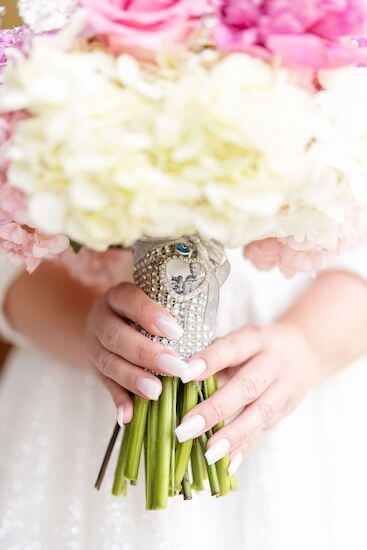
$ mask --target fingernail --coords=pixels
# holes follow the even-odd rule
[[[187,368],[187,363],[181,359],[173,355],[167,354],[161,354],[157,356],[156,365],[158,369],[163,371],[168,374],[179,377],[183,375]]]
[[[232,458],[228,468],[228,474],[232,476],[233,475],[235,474],[241,465],[244,459],[242,453],[237,453],[237,454],[232,457],[234,458]]]
[[[204,428],[205,428],[206,422],[205,418],[201,415],[194,415],[183,422],[177,427],[175,431],[178,441],[181,443],[188,440],[193,438],[201,433]]]
[[[215,463],[219,460],[223,458],[228,452],[230,448],[230,444],[229,440],[223,438],[218,440],[206,451],[205,456],[208,464],[211,465]]]
[[[155,324],[159,331],[161,331],[170,339],[175,340],[179,340],[182,336],[184,332],[183,328],[173,319],[165,315],[160,315],[155,318]]]
[[[124,410],[122,406],[119,406],[117,410],[117,421],[120,427],[123,427],[124,425]]]
[[[182,382],[185,383],[189,382],[193,380],[198,377],[206,370],[207,366],[206,362],[202,359],[198,359],[192,361],[187,364],[184,374],[181,377]]]
[[[140,392],[150,400],[157,400],[161,393],[161,385],[150,378],[140,378],[137,383],[137,387]]]

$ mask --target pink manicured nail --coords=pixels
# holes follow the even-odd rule
[[[137,385],[138,390],[147,398],[150,400],[157,400],[161,393],[161,387],[159,383],[154,381],[150,378],[142,378],[138,380]]]
[[[205,427],[206,423],[205,418],[201,415],[194,415],[183,422],[177,427],[175,431],[178,441],[182,443],[183,442],[193,438],[199,435]]]
[[[206,451],[205,456],[208,464],[211,465],[215,463],[219,460],[223,458],[228,452],[230,448],[230,444],[229,440],[223,438],[218,440]]]
[[[205,361],[201,359],[197,359],[188,363],[185,370],[184,374],[180,377],[183,383],[187,383],[197,378],[201,375],[203,374],[207,367],[207,365]]]
[[[172,318],[165,315],[160,315],[155,318],[155,324],[159,331],[165,334],[167,338],[174,340],[179,340],[182,336],[184,332],[183,328]]]
[[[228,474],[230,475],[234,475],[237,471],[241,465],[244,459],[242,453],[236,453],[238,454],[234,455],[232,459],[228,468]]]
[[[182,376],[187,368],[187,363],[181,359],[175,356],[170,354],[165,354],[163,353],[157,356],[156,365],[158,369],[170,375],[180,377]]]

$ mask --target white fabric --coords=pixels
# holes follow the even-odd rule
[[[362,247],[352,252],[346,253],[337,258],[328,269],[338,269],[346,271],[357,274],[363,278],[367,279],[367,247]]]
[[[8,262],[4,258],[0,258],[0,337],[9,342],[20,347],[26,346],[27,342],[26,338],[16,332],[9,323],[4,311],[4,303],[8,289],[16,278],[22,273],[23,269],[22,267],[13,265]]]
[[[6,550],[190,550],[365,550],[367,546],[367,531],[365,527],[367,485],[367,434],[365,426],[367,417],[367,360],[361,361],[310,393],[297,411],[264,437],[241,468],[238,478],[239,490],[227,498],[215,500],[205,496],[186,503],[177,499],[166,512],[144,512],[143,486],[132,488],[128,499],[115,499],[109,494],[113,472],[111,468],[101,493],[95,492],[92,487],[115,417],[115,411],[109,397],[91,374],[63,365],[39,352],[17,351],[12,355],[0,387],[0,548]],[[310,282],[308,277],[299,276],[289,281],[276,272],[258,273],[234,251],[231,255],[233,271],[223,289],[219,317],[221,334],[247,323],[264,323],[272,320],[291,303]]]

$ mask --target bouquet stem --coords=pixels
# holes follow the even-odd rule
[[[141,398],[136,396],[134,402],[134,415],[130,425],[130,443],[124,473],[126,478],[132,481],[137,481],[145,432],[146,428],[149,402]]]
[[[191,500],[192,498],[192,489],[189,474],[188,469],[185,474],[183,479],[182,488],[184,499],[185,500]]]
[[[122,441],[118,460],[115,472],[114,483],[113,482],[112,494],[115,496],[127,496],[127,480],[124,475],[125,465],[126,465],[127,453],[129,445],[130,433],[130,423],[124,429],[124,433]]]
[[[228,494],[231,490],[231,479],[228,473],[228,468],[230,463],[230,459],[228,455],[217,462],[216,466],[220,488],[220,496],[224,496]],[[204,381],[204,394],[206,400],[217,391],[217,382],[216,377],[213,376]],[[213,427],[213,433],[217,432],[224,427],[224,422],[221,422]]]
[[[146,479],[146,509],[151,510],[153,506],[155,485],[154,481],[155,477],[155,467],[157,448],[158,422],[159,401],[153,401],[149,403],[149,407],[146,440],[146,453],[145,457]]]
[[[193,443],[191,454],[191,463],[193,480],[192,485],[192,489],[197,492],[200,492],[204,490],[204,483],[207,478],[207,474],[205,462],[204,461],[200,443],[197,438]]]
[[[216,468],[215,464],[211,465],[206,464],[206,466],[209,482],[210,487],[212,496],[220,496],[220,487]],[[205,453],[208,440],[207,434],[204,434],[199,437],[199,441],[201,446],[202,452]]]
[[[173,378],[165,377],[162,380],[163,387],[159,402],[158,426],[157,439],[157,457],[155,467],[155,486],[153,502],[153,510],[165,509],[167,507],[169,491],[171,452],[173,442],[172,437],[172,424],[173,416],[172,412],[173,406],[173,394],[175,386]]]
[[[179,491],[189,463],[191,452],[193,444],[193,440],[189,440],[178,444],[176,454],[176,462],[174,483],[176,491]],[[184,386],[181,416],[182,418],[197,405],[198,399],[198,385],[194,382],[190,382]]]

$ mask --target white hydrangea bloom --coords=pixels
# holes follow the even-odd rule
[[[30,212],[35,226],[49,232],[63,232],[75,240],[97,250],[103,250],[114,244],[130,245],[143,235],[173,236],[197,231],[230,245],[243,244],[269,236],[288,237],[301,241],[307,239],[320,245],[330,242],[340,225],[356,203],[361,204],[366,198],[365,172],[367,155],[361,156],[367,143],[359,144],[360,158],[356,158],[354,147],[345,147],[345,122],[339,105],[346,99],[337,78],[319,98],[293,83],[291,75],[243,54],[228,56],[209,69],[202,66],[196,57],[189,57],[176,71],[165,67],[160,70],[142,68],[132,57],[122,56],[116,59],[101,51],[64,51],[50,38],[39,37],[29,58],[6,70],[6,85],[0,95],[0,109],[27,109],[31,117],[18,123],[10,151],[11,163],[8,178],[13,185],[21,187],[29,198]],[[363,132],[359,136],[350,128],[350,139],[358,140]]]

